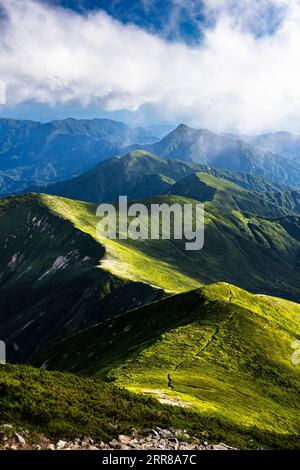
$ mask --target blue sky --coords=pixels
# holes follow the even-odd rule
[[[82,15],[101,10],[105,11],[112,17],[126,24],[134,24],[151,33],[162,37],[169,41],[183,42],[193,46],[201,41],[201,27],[205,21],[202,2],[196,0],[181,2],[177,2],[173,0],[91,0],[42,0],[52,6],[60,6],[74,11]],[[63,118],[67,116],[74,116],[79,118],[102,117],[126,121],[135,125],[141,122],[147,124],[155,124],[159,118],[154,110],[149,109],[149,106],[142,106],[138,113],[123,110],[112,112],[107,111],[95,104],[83,107],[79,103],[57,104],[53,106],[36,102],[24,102],[15,107],[9,106],[2,110],[2,116],[16,118],[21,118],[45,121]],[[167,121],[172,122],[171,116]]]
[[[257,132],[282,129],[300,132],[300,93],[298,89],[300,81],[300,9],[299,0],[50,0],[0,0],[0,103],[0,116],[26,118],[45,121],[70,116],[79,117],[108,117],[125,121],[135,125],[185,122],[196,127],[206,127],[220,131]]]
[[[214,15],[207,15],[206,6],[207,2],[200,0],[89,0],[43,0],[52,5],[58,5],[69,8],[82,14],[90,11],[103,10],[113,17],[126,24],[133,23],[152,33],[160,35],[171,41],[182,41],[193,46],[200,43],[202,39],[202,32],[207,26],[211,26],[215,24],[216,18]],[[274,2],[264,2],[264,0],[260,0],[263,8],[260,12],[260,22],[254,14],[253,22],[249,22],[249,27],[255,35],[272,34],[278,27],[282,21],[285,5]],[[229,0],[227,2],[228,8],[233,14],[238,4],[243,5],[243,0],[238,2]],[[211,0],[211,5],[218,3]]]
[[[47,3],[61,6],[72,9],[82,14],[88,11],[94,11],[98,9],[102,9],[110,15],[126,24],[133,23],[152,33],[161,35],[169,40],[177,40],[184,41],[190,44],[196,44],[201,38],[201,24],[206,21],[203,10],[203,6],[202,2],[197,0],[177,2],[173,0],[88,0],[47,0]]]

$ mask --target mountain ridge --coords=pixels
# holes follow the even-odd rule
[[[226,179],[244,188],[259,191],[280,192],[291,188],[278,184],[272,183],[259,177],[241,173],[236,173],[215,169],[206,165],[176,160],[169,160],[143,150],[134,150],[118,158],[114,157],[104,161],[74,179],[44,186],[31,186],[23,192],[38,192],[90,202],[112,202],[118,199],[119,195],[126,195],[130,198],[140,198],[167,193],[170,188],[171,191],[172,182],[168,181],[166,185],[160,185],[157,193],[156,186],[161,175],[166,178],[174,179],[174,183],[196,172],[205,172],[217,177]],[[142,178],[149,177],[154,177],[153,188],[151,184],[151,178],[147,186],[142,184]]]
[[[29,359],[37,350],[41,350],[61,338],[137,305],[144,304],[171,293],[187,291],[212,282],[226,281],[255,292],[275,295],[294,300],[299,300],[300,280],[300,217],[286,213],[276,206],[277,214],[257,215],[252,211],[263,210],[263,205],[249,205],[248,212],[242,212],[229,196],[220,207],[222,187],[218,197],[206,202],[205,220],[206,219],[204,248],[191,254],[185,251],[185,240],[111,240],[97,235],[96,204],[85,203],[47,195],[29,195],[0,199],[0,238],[3,248],[0,258],[1,265],[0,280],[0,337],[7,341],[9,359],[15,361]],[[185,204],[197,204],[197,200],[170,195],[148,198],[141,201],[149,208],[152,203]],[[243,196],[248,192],[237,187]],[[216,185],[221,182],[216,177]]]
[[[4,119],[0,119],[0,175],[13,178],[17,189],[22,190],[25,183],[36,182],[45,183],[49,181],[57,181],[75,176],[86,170],[102,160],[119,154],[131,144],[142,143],[156,140],[154,136],[142,128],[132,128],[121,122],[105,119],[78,119],[70,118],[43,123],[31,121],[23,121]],[[6,192],[9,187],[0,188],[0,194]]]
[[[294,159],[288,159],[283,156],[265,149],[262,146],[253,144],[251,139],[246,139],[218,134],[205,129],[193,129],[181,123],[178,127],[158,142],[153,144],[142,146],[142,148],[166,158],[171,159],[175,158],[191,162],[195,162],[207,164],[219,169],[244,172],[263,177],[275,182],[283,182],[288,185],[299,187],[300,171],[300,163]]]
[[[141,308],[133,310],[81,332],[55,345],[35,361],[35,366],[47,359],[48,368],[106,377],[116,384],[138,394],[149,395],[162,400],[177,400],[208,419],[219,417],[226,422],[230,420],[238,427],[242,425],[249,429],[257,428],[262,432],[273,431],[298,434],[300,424],[298,411],[300,404],[297,392],[300,379],[300,371],[291,361],[291,344],[300,333],[298,320],[300,305],[273,297],[254,295],[225,282],[214,284],[192,291],[166,298]],[[173,388],[168,387],[167,375],[171,377]],[[76,351],[82,351],[79,358]]]

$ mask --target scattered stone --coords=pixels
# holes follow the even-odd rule
[[[5,429],[4,425],[0,427],[0,440],[2,447],[6,450],[31,449],[36,450],[109,450],[130,450],[134,449],[141,450],[196,450],[237,450],[237,449],[222,442],[218,444],[212,444],[205,441],[204,443],[199,439],[188,435],[187,430],[173,429],[163,429],[159,428],[140,430],[133,429],[130,435],[120,434],[109,442],[97,441],[87,436],[83,438],[77,438],[72,441],[59,440],[56,444],[42,435],[32,437],[29,432],[23,430],[21,432],[11,432],[14,428],[8,424]],[[23,436],[26,434],[26,441]],[[26,442],[32,442],[30,445]]]
[[[128,445],[130,443],[131,439],[131,437],[124,435],[119,435],[118,438],[119,443],[123,444],[124,445]]]
[[[15,432],[14,435],[15,440],[16,438],[17,443],[22,444],[20,445],[25,445],[26,443],[25,439],[19,434]]]
[[[219,445],[224,447],[228,450],[237,450],[237,448],[235,447],[230,446],[224,443],[220,443]]]
[[[225,446],[220,444],[218,445],[211,445],[211,449],[214,450],[227,450],[229,449]]]
[[[57,450],[58,449],[62,449],[65,448],[68,444],[68,442],[61,440],[59,440],[56,445]]]
[[[113,440],[109,442],[110,447],[113,449],[120,449],[121,447],[121,446],[120,442],[115,439],[113,439]]]

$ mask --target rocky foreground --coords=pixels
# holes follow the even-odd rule
[[[22,431],[16,432],[11,425],[2,425],[0,429],[0,449],[3,450],[99,450],[195,450],[238,450],[223,443],[215,444],[210,444],[207,442],[201,442],[199,439],[189,436],[185,430],[172,429],[168,430],[159,428],[140,431],[135,430],[129,435],[121,435],[109,442],[97,442],[90,438],[78,439],[71,441],[59,440],[58,442],[54,442],[42,435],[32,435],[27,431]]]

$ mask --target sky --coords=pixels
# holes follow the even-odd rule
[[[0,0],[0,116],[44,121],[71,116],[81,118],[104,117],[125,121],[133,125],[172,124],[183,122],[191,126],[224,132],[255,133],[282,130],[300,133],[300,0],[65,0]]]

